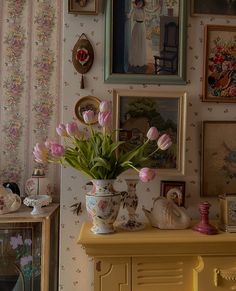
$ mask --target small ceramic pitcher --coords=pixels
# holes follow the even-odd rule
[[[19,209],[21,205],[21,199],[17,194],[13,194],[13,192],[9,189],[5,188],[2,186],[0,186],[0,215],[3,214],[11,212],[13,212]]]

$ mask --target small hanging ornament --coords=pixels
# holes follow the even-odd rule
[[[84,90],[84,77],[83,75],[87,73],[90,69],[93,63],[94,57],[94,51],[92,46],[90,42],[84,33],[83,33],[78,40],[75,45],[72,52],[72,61],[75,68],[80,74],[82,74],[81,79],[81,83],[80,88]]]

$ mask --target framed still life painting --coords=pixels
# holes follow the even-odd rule
[[[204,84],[203,101],[214,102],[236,102],[236,26],[227,26],[211,25],[207,25],[205,29],[205,55],[204,78]]]
[[[185,161],[184,162],[185,152],[185,135],[186,113],[186,93],[167,93],[147,91],[123,90],[114,90],[113,103],[115,107],[114,122],[114,128],[117,129],[117,133],[116,140],[124,141],[122,149],[124,152],[130,150],[140,144],[142,144],[146,137],[147,132],[151,126],[155,126],[159,130],[159,134],[168,133],[171,137],[173,144],[168,150],[164,151],[158,150],[151,158],[145,166],[152,168],[158,169],[158,175],[164,174],[175,175],[184,175]],[[147,149],[146,156],[152,152],[157,148],[156,141],[154,141]]]
[[[236,132],[236,121],[204,121],[202,125],[202,147],[201,180],[201,196],[217,196],[223,193],[231,193],[235,192],[236,186],[236,138],[235,140]]]
[[[186,84],[186,79],[185,65],[186,57],[186,0],[154,0],[150,1],[138,0],[111,0],[106,2],[105,19],[105,82],[112,83],[170,84]]]

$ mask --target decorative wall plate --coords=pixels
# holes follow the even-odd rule
[[[84,86],[83,74],[86,74],[90,69],[93,63],[94,57],[94,51],[92,46],[86,35],[83,33],[78,40],[75,45],[72,52],[72,61],[75,68],[81,75],[82,73],[81,84],[81,90],[82,88],[83,90]]]
[[[101,101],[96,97],[94,96],[85,96],[78,100],[75,106],[75,114],[76,116],[79,120],[80,121],[85,124],[84,120],[82,115],[84,111],[90,110],[94,111],[95,115],[95,121],[91,124],[96,124],[97,122],[97,118],[99,110],[99,106]]]

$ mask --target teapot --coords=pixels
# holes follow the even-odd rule
[[[0,186],[0,215],[3,214],[11,212],[13,212],[19,209],[21,205],[21,199],[18,195],[13,193],[9,188],[5,188],[2,186]]]
[[[189,227],[191,222],[191,219],[184,208],[182,207],[177,206],[172,200],[168,200],[167,198],[163,197],[159,197],[154,200],[153,205],[153,206],[150,211],[144,208],[144,206],[143,205],[142,209],[153,227],[156,227],[162,229],[184,229]]]

